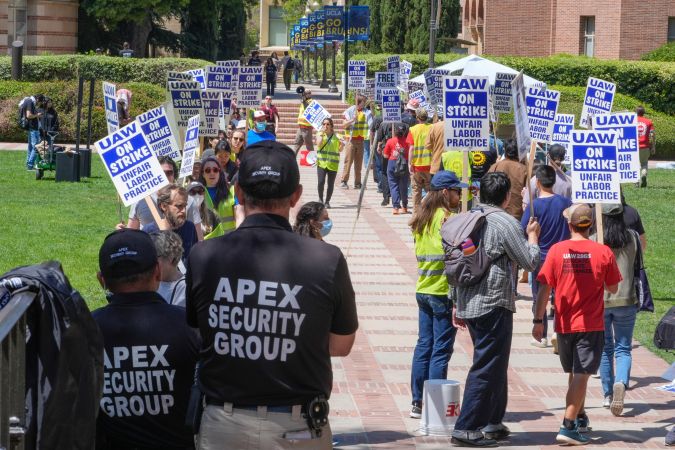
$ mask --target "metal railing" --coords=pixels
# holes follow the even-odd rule
[[[13,294],[11,298],[4,308],[0,309],[0,450],[23,450],[24,446],[23,441],[25,430],[25,385],[26,357],[25,353],[26,333],[26,312],[37,294],[27,291],[23,292],[19,291]]]

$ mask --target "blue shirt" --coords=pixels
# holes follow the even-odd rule
[[[571,200],[560,195],[554,194],[553,196],[534,199],[534,213],[541,227],[539,242],[540,253],[542,263],[550,248],[556,243],[570,238],[570,233],[566,219],[562,215],[563,211],[571,205]],[[528,207],[524,212],[521,221],[521,225],[524,231],[526,229],[530,216],[530,208]]]
[[[259,133],[253,130],[249,130],[247,134],[247,147],[264,140],[271,140],[275,142],[276,138],[271,132],[265,131]]]

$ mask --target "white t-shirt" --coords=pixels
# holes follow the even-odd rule
[[[172,304],[170,305],[185,307],[185,295],[186,287],[185,278],[183,277],[177,280],[169,282],[165,281],[160,281],[160,284],[157,293],[161,295],[167,303]]]

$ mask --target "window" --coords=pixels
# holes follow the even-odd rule
[[[284,46],[288,45],[287,41],[288,35],[287,25],[283,17],[283,7],[277,6],[269,6],[269,46]]]
[[[669,17],[668,20],[668,34],[667,38],[668,42],[672,42],[675,41],[675,17]]]
[[[590,57],[594,57],[594,48],[595,26],[595,16],[581,16],[581,32],[582,36],[581,43],[582,47],[580,53],[586,56]]]

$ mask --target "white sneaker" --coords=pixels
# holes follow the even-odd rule
[[[612,401],[612,397],[613,396],[609,395],[605,397],[604,396],[603,407],[606,408],[610,408],[610,406]]]
[[[620,416],[623,410],[624,404],[625,388],[626,388],[623,382],[616,382],[613,386],[613,391],[612,400],[610,406],[610,410],[614,416]]]
[[[539,341],[533,338],[530,343],[530,345],[540,348],[547,348],[548,346],[548,342],[547,338],[542,338],[541,341]]]

